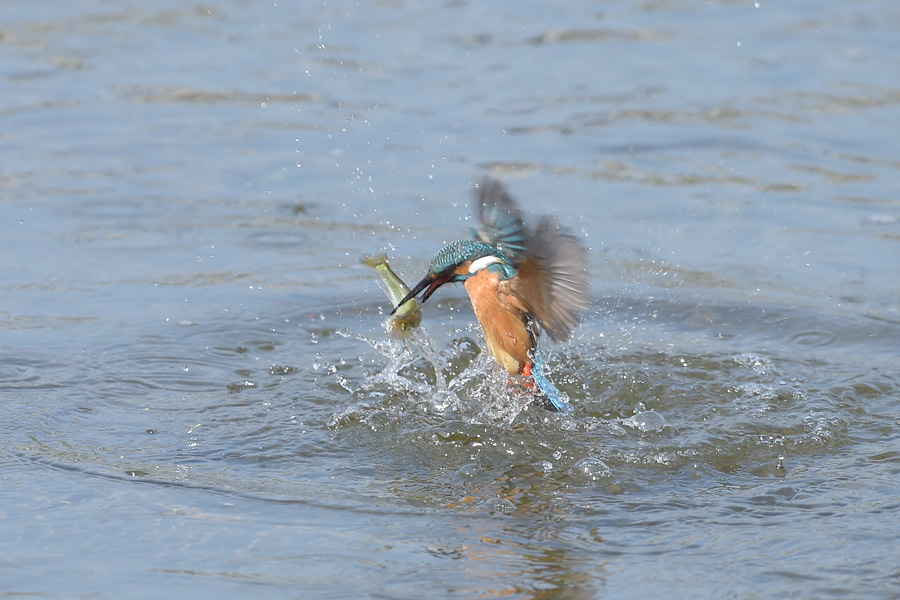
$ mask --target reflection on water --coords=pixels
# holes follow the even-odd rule
[[[898,328],[897,88],[884,74],[896,72],[899,14],[891,2],[829,4],[729,3],[490,4],[222,3],[212,6],[67,3],[48,13],[32,2],[1,6],[0,256],[4,263],[0,308],[0,546],[3,589],[13,595],[134,597],[162,584],[171,595],[302,597],[530,598],[768,596],[883,598],[896,595]],[[469,228],[471,182],[488,173],[502,179],[530,214],[557,213],[586,237],[596,298],[571,343],[547,348],[550,376],[573,402],[571,416],[544,412],[494,368],[462,290],[451,290],[426,308],[422,326],[405,343],[386,334],[387,303],[361,257],[385,250],[399,276],[413,281],[437,249]]]

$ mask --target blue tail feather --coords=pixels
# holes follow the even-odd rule
[[[556,411],[564,413],[570,413],[572,409],[569,403],[564,400],[561,393],[547,377],[545,365],[543,361],[536,353],[532,358],[532,376],[537,386],[550,402]]]

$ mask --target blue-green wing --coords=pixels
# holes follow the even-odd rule
[[[522,213],[499,181],[486,177],[480,184],[478,190],[478,210],[479,228],[475,233],[476,238],[497,248],[505,255],[513,266],[517,267],[524,258],[529,244],[529,235],[524,223]]]

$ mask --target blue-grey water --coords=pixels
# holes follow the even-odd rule
[[[0,597],[51,598],[899,598],[900,588],[900,6],[893,0],[804,1],[325,2],[19,1],[0,6]],[[474,183],[486,174],[501,179],[530,215],[555,214],[589,247],[592,304],[571,342],[544,347],[553,379],[572,401],[571,416],[526,406],[492,365],[462,286],[445,286],[427,303],[422,327],[406,345],[390,338],[383,327],[390,305],[361,257],[384,250],[408,282],[417,281],[442,243],[468,235]]]

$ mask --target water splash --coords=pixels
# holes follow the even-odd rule
[[[408,339],[400,341],[390,336],[377,340],[359,336],[387,361],[379,372],[366,375],[355,387],[351,386],[348,390],[356,401],[354,405],[332,416],[328,426],[335,428],[353,421],[362,421],[371,424],[369,417],[363,416],[386,411],[398,414],[411,411],[440,414],[452,412],[461,414],[471,423],[491,423],[501,426],[511,426],[521,414],[535,406],[535,392],[516,378],[499,369],[489,354],[469,336],[457,337],[444,349],[440,349],[423,325],[414,330]]]

